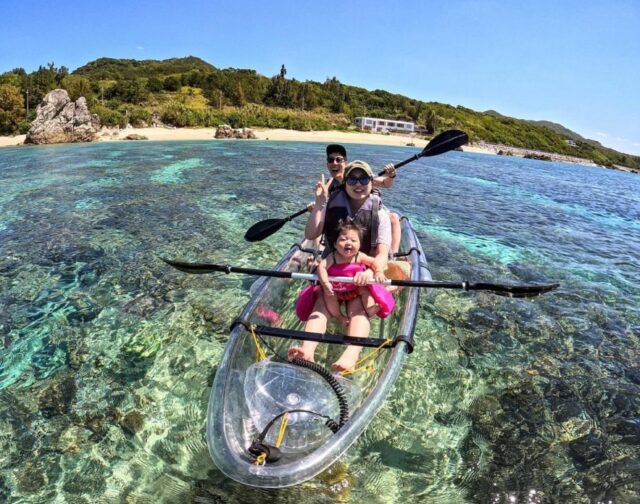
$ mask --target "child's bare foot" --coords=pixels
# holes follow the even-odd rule
[[[306,360],[311,362],[315,362],[314,359],[314,352],[306,349],[302,347],[292,347],[288,349],[288,360],[299,359]]]
[[[337,372],[348,371],[352,371],[357,361],[359,355],[363,347],[353,346],[349,346],[343,353],[337,361],[332,364],[332,369]]]

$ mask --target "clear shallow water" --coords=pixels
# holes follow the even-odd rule
[[[513,300],[487,294],[439,290],[423,298],[416,347],[384,408],[338,466],[307,484],[278,492],[249,490],[224,478],[210,461],[203,436],[209,386],[225,344],[229,325],[247,301],[253,279],[236,276],[191,276],[170,271],[157,256],[271,267],[301,234],[305,219],[291,223],[263,243],[247,244],[241,237],[254,221],[291,214],[309,201],[315,177],[324,171],[323,144],[264,142],[146,142],[0,149],[0,501],[15,502],[296,502],[595,502],[637,502],[640,498],[640,228],[640,177],[619,172],[554,163],[460,153],[420,160],[403,168],[384,201],[412,219],[429,257],[434,279],[525,283],[560,281],[561,291],[532,300]],[[377,167],[412,156],[417,149],[349,145],[350,159],[364,158]]]

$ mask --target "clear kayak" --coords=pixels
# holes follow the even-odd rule
[[[214,378],[207,415],[207,442],[212,459],[222,472],[235,481],[254,487],[277,488],[299,484],[324,471],[342,455],[364,430],[383,404],[401,370],[405,355],[411,351],[421,288],[406,287],[395,293],[396,308],[388,318],[381,320],[373,317],[369,337],[352,338],[342,335],[340,326],[330,324],[326,334],[306,333],[295,315],[294,305],[298,294],[307,283],[288,278],[260,278],[252,288],[252,297],[232,327],[224,355]],[[399,258],[410,265],[410,280],[432,280],[425,255],[409,221],[405,218],[401,219],[402,237]],[[316,253],[306,241],[293,247],[276,265],[275,270],[296,273],[307,273]],[[345,376],[332,373],[329,366],[349,343],[365,347],[359,361],[366,361],[366,370]],[[296,364],[286,361],[288,347],[301,345],[301,340],[320,341],[315,354],[316,365],[300,361]]]

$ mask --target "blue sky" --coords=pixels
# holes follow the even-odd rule
[[[322,0],[246,0],[235,2],[214,0],[150,1],[109,0],[104,2],[13,0],[3,3],[0,24],[0,73],[20,66],[29,72],[50,62],[73,69],[100,57],[158,59],[195,55],[220,68],[251,68],[268,77],[276,74],[284,63],[289,79],[321,81],[336,76],[341,82],[371,90],[382,89],[422,100],[460,105],[479,111],[492,109],[511,117],[555,121],[584,136],[621,151],[640,155],[640,0],[500,0],[394,0]]]

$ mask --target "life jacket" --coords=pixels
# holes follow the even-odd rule
[[[328,190],[329,195],[333,194],[334,192],[339,191],[342,187],[342,183],[335,179],[332,179],[332,182]]]
[[[381,207],[381,201],[378,195],[371,194],[359,210],[355,214],[350,216],[351,210],[348,196],[344,190],[334,191],[330,196],[326,209],[323,232],[326,249],[331,251],[337,238],[337,228],[340,220],[346,220],[348,216],[359,226],[364,230],[360,251],[366,254],[372,254],[372,249],[374,248],[377,241],[379,222],[379,217],[378,212]]]
[[[298,318],[302,321],[307,321],[313,311],[317,297],[323,291],[319,285],[315,284],[306,287],[302,290],[296,302],[295,308]],[[393,296],[382,284],[368,284],[366,287],[376,303],[379,307],[376,314],[381,319],[385,318],[395,309],[395,301]],[[353,278],[357,273],[367,270],[367,265],[359,262],[357,254],[353,262],[336,264],[334,255],[334,262],[327,270],[329,277],[339,277],[341,276]],[[360,296],[360,287],[350,282],[338,282],[332,281],[331,283],[335,295],[339,301],[350,301]]]

